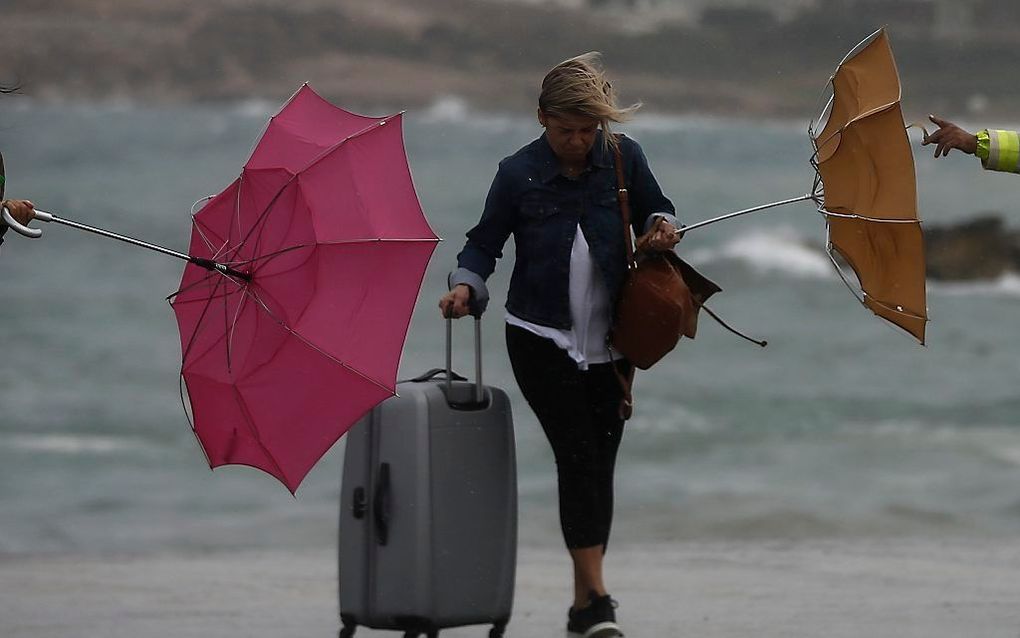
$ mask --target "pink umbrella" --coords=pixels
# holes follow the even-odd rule
[[[394,394],[398,364],[411,315],[426,268],[438,240],[424,216],[415,192],[403,147],[400,114],[386,118],[362,117],[335,107],[304,85],[269,123],[238,179],[194,215],[190,257],[178,291],[169,297],[180,328],[183,357],[182,374],[193,416],[193,427],[212,468],[231,463],[252,466],[273,475],[293,493],[314,464],[366,411]]]

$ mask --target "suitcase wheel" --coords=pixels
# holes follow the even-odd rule
[[[339,638],[353,638],[355,631],[355,626],[346,626],[341,628],[339,632]]]
[[[507,623],[504,622],[494,624],[494,625],[489,632],[488,637],[491,638],[503,638],[506,628]]]

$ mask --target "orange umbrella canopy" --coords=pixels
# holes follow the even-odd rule
[[[819,209],[827,218],[830,254],[834,248],[856,274],[860,285],[860,300],[875,313],[910,333],[923,345],[927,318],[923,237],[917,213],[916,181],[913,160],[901,110],[899,78],[885,29],[879,30],[859,45],[842,61],[832,79],[832,98],[827,108],[830,114],[820,133],[810,132],[816,152],[813,162],[820,178]]]

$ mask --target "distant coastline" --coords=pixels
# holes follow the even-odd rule
[[[567,56],[593,49],[602,50],[624,101],[642,100],[653,111],[809,120],[832,69],[850,47],[888,17],[882,14],[823,24],[809,13],[794,21],[771,24],[767,30],[747,21],[701,26],[666,22],[650,30],[631,32],[609,14],[539,5],[458,0],[380,0],[365,4],[350,0],[301,0],[289,3],[187,0],[139,3],[128,0],[7,0],[3,17],[4,28],[21,37],[0,39],[0,81],[20,81],[26,94],[43,101],[126,99],[146,103],[237,100],[257,97],[279,102],[306,79],[328,97],[369,109],[378,105],[422,108],[449,94],[461,97],[474,108],[498,112],[532,109],[541,75],[551,64]],[[1010,43],[934,42],[913,30],[891,33],[903,83],[906,115],[935,111],[953,117],[985,120],[1016,119],[1020,86],[1000,80],[1012,72],[1013,48]]]

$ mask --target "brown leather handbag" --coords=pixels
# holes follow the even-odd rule
[[[624,178],[621,154],[617,146],[615,150],[618,197],[623,218],[628,269],[624,284],[616,304],[614,320],[610,335],[611,345],[639,369],[648,369],[674,348],[681,337],[695,338],[697,329],[698,311],[710,296],[722,290],[715,283],[702,276],[673,252],[635,252],[631,233],[629,197]]]

